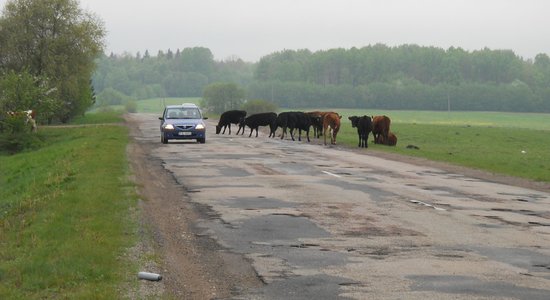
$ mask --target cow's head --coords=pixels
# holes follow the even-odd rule
[[[347,118],[351,121],[351,123],[353,128],[356,128],[358,124],[359,117],[355,116],[351,116]]]

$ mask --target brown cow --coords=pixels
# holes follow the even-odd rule
[[[387,141],[388,139],[391,121],[389,117],[388,117],[384,115],[382,116],[375,116],[372,118],[373,124],[373,128],[372,132],[374,136],[374,140],[377,145],[379,140],[380,140],[379,136],[382,135],[382,141]]]
[[[340,128],[340,122],[341,116],[338,114],[334,112],[325,112],[323,118],[323,129],[324,141],[324,145],[326,145],[327,133],[328,130],[332,131],[331,132],[330,136],[331,140],[331,144],[336,144],[336,137],[338,132]]]
[[[388,140],[384,140],[383,136],[381,135],[377,136],[379,137],[375,139],[375,143],[379,144],[383,144],[389,146],[395,146],[397,143],[397,139],[396,135],[392,132],[389,132],[388,136]]]
[[[313,111],[311,112],[306,112],[306,114],[310,117],[311,123],[312,128],[313,126],[314,132],[314,137],[319,138],[322,133],[323,125],[323,113],[319,111]]]

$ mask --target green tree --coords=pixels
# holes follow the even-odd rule
[[[202,105],[204,107],[208,110],[217,113],[221,113],[225,111],[235,109],[239,109],[244,102],[245,90],[233,83],[214,83],[205,87],[203,94]]]
[[[39,117],[45,120],[52,115],[55,103],[50,96],[52,90],[49,89],[43,78],[32,75],[25,70],[20,73],[13,71],[8,71],[5,75],[0,77],[0,152],[8,151],[10,153],[14,153],[39,144],[40,140],[33,131],[31,133],[31,127],[25,114],[21,114],[14,116],[10,116],[5,112],[19,112],[32,109],[42,112]]]
[[[38,76],[34,76],[24,69],[20,74],[10,69],[5,75],[0,77],[0,115],[4,116],[6,112],[13,111],[35,110],[41,112],[37,117],[39,122],[47,121],[54,116],[55,111],[59,108],[56,102],[51,95],[55,95],[55,89],[50,88],[48,82],[43,78]]]
[[[55,117],[64,122],[77,115],[82,113],[93,104],[92,88],[89,82],[95,67],[94,60],[103,50],[105,30],[102,21],[92,14],[79,8],[79,2],[75,0],[8,0],[0,18],[0,69],[19,71],[27,70],[34,75],[49,78],[52,86],[56,88],[59,109]]]

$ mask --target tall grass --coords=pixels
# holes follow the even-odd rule
[[[106,299],[121,298],[118,287],[128,278],[128,274],[135,274],[136,266],[124,259],[125,251],[135,243],[134,229],[136,225],[129,212],[136,202],[133,184],[127,180],[128,171],[125,150],[128,139],[127,128],[120,126],[107,126],[100,128],[95,127],[40,129],[45,138],[46,145],[38,150],[10,156],[0,156],[0,295],[0,299],[32,299],[55,298],[84,299]]]

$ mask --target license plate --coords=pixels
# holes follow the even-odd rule
[[[192,132],[179,132],[178,134],[182,136],[187,136],[192,135]]]

